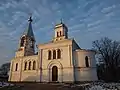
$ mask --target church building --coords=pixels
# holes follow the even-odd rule
[[[54,26],[54,36],[52,40],[47,43],[42,44],[38,44],[36,48],[38,49],[38,53],[35,53],[35,42],[36,42],[32,28],[32,18],[30,17],[28,21],[28,27],[21,36],[19,41],[19,45],[14,58],[11,61],[10,71],[9,76],[9,81],[14,82],[27,82],[25,81],[32,82],[69,82],[88,81],[96,81],[97,79],[96,64],[95,55],[95,51],[91,50],[89,50],[81,49],[74,39],[69,39],[68,35],[68,31],[69,31],[66,25],[62,22]]]

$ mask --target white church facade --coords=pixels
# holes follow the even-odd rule
[[[81,49],[78,45],[74,39],[69,39],[68,36],[68,29],[66,25],[61,22],[60,24],[55,25],[54,32],[55,30],[55,34],[54,37],[50,42],[42,44],[38,44],[37,46],[38,52],[36,55],[35,50],[35,38],[33,32],[31,22],[32,24],[32,20],[30,16],[28,27],[20,38],[18,50],[17,49],[15,57],[11,60],[11,62],[9,77],[9,81],[14,82],[27,82],[25,81],[34,82],[68,82],[87,81],[95,81],[97,80],[96,63],[95,56],[95,52],[91,50],[89,50]]]

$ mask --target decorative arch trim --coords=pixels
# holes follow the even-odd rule
[[[59,67],[57,68],[63,69],[63,68],[62,64],[58,61],[52,61],[48,64],[47,69],[53,68],[51,67],[55,66]]]

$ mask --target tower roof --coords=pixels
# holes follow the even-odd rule
[[[34,34],[32,28],[32,23],[31,25],[32,21],[32,18],[31,15],[28,21],[29,22],[28,25],[27,29],[23,32],[23,35],[25,35],[29,37],[32,37],[35,41]]]
[[[55,27],[55,28],[64,27],[67,29],[67,26],[63,23],[63,19],[60,19],[60,23],[56,24]]]

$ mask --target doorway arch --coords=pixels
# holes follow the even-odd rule
[[[52,69],[52,81],[58,81],[58,70],[57,66],[53,66]]]
[[[54,65],[55,66],[57,67],[57,81],[59,82],[63,82],[63,68],[62,64],[58,61],[56,60],[54,60],[50,62],[47,67],[48,71],[48,80],[49,82],[53,82],[52,77],[52,71],[54,70],[52,70]]]

